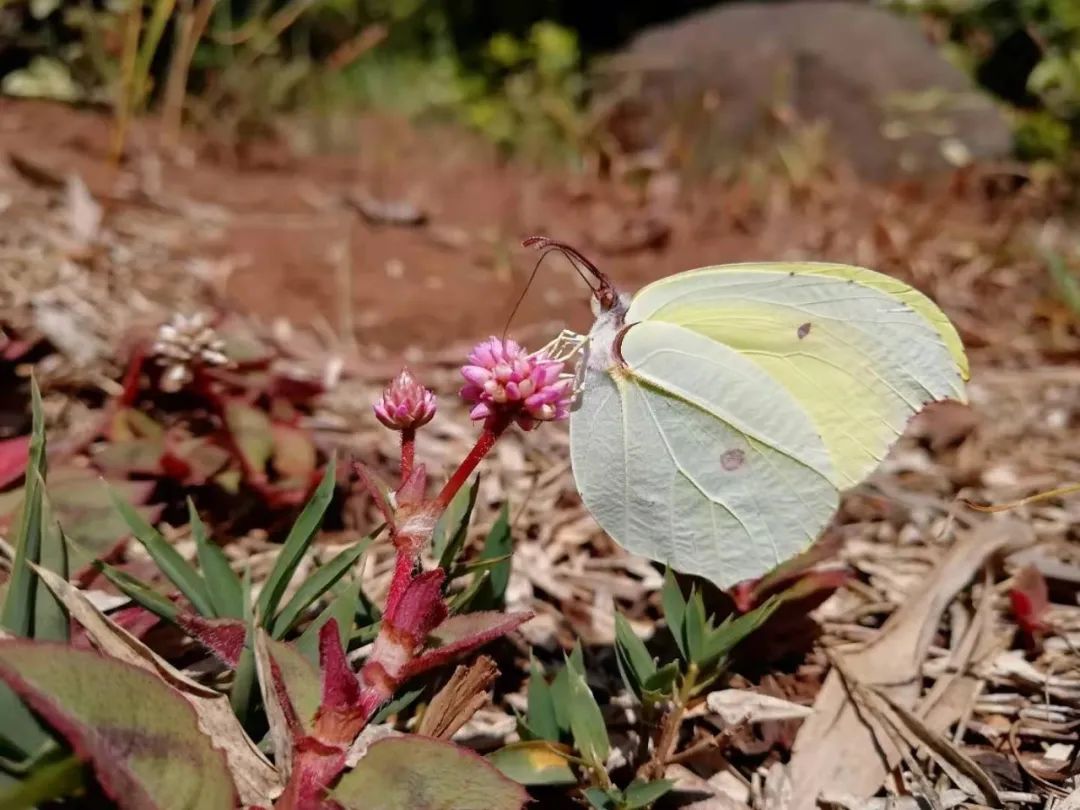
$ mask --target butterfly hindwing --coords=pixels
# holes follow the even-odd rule
[[[838,504],[829,455],[812,421],[780,383],[739,353],[700,334],[672,324],[647,322],[628,327],[618,346],[624,365],[587,371],[583,401],[571,421],[574,474],[586,505],[605,529],[627,549],[708,578],[723,586],[757,575],[804,548],[823,528]]]

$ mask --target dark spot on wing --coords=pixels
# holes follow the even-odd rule
[[[806,322],[799,326],[797,330],[797,335],[800,340],[804,339],[810,332],[812,324],[810,322]]]
[[[725,451],[721,457],[721,464],[723,469],[727,471],[734,471],[743,465],[745,461],[745,452],[741,449],[736,448]]]

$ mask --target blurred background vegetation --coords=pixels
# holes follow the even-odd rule
[[[577,3],[562,0],[275,0],[0,0],[0,87],[6,93],[112,106],[122,141],[125,120],[148,109],[160,113],[167,130],[177,130],[183,121],[234,141],[268,132],[280,116],[300,114],[317,123],[309,146],[325,148],[335,145],[334,117],[361,109],[391,110],[411,117],[460,120],[505,150],[536,157],[573,157],[590,134],[589,97],[591,69],[643,28],[718,3],[699,0],[635,1],[617,4]],[[878,4],[919,19],[938,44],[985,88],[1008,106],[1013,121],[1016,154],[1022,158],[1069,163],[1080,140],[1080,4],[1074,0],[887,0]]]

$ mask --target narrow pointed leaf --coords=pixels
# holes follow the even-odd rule
[[[438,520],[432,534],[433,553],[439,560],[439,566],[447,570],[451,568],[467,537],[469,525],[479,489],[479,475],[460,489]]]
[[[623,791],[624,802],[623,806],[628,810],[637,810],[648,807],[672,790],[675,784],[672,780],[662,779],[650,782],[634,781]]]
[[[736,618],[726,621],[719,627],[709,633],[703,644],[701,662],[725,658],[734,647],[764,623],[781,604],[781,599],[773,597],[757,608]]]
[[[495,561],[489,568],[489,575],[481,586],[471,606],[472,610],[499,610],[505,606],[505,597],[510,578],[512,562],[511,553],[513,549],[508,505],[504,503],[494,524],[486,537],[480,561]]]
[[[95,566],[111,583],[143,608],[168,621],[175,622],[179,613],[179,609],[175,604],[143,582],[121,570],[104,563],[99,563]]]
[[[258,598],[257,611],[264,626],[270,626],[282,597],[296,569],[320,527],[324,515],[333,497],[336,471],[336,460],[333,456],[328,463],[323,477],[315,492],[293,525],[280,551],[274,566]]]
[[[313,666],[317,666],[319,654],[319,634],[322,626],[332,618],[336,621],[342,643],[347,649],[354,629],[355,618],[360,602],[360,587],[358,583],[348,583],[338,586],[336,595],[332,600],[305,629],[295,643],[296,647]]]
[[[705,646],[706,636],[709,628],[704,605],[704,600],[699,590],[693,589],[687,604],[683,627],[684,635],[684,642],[690,661],[700,663],[705,653]]]
[[[689,660],[689,656],[684,642],[684,621],[686,610],[686,603],[672,569],[668,568],[665,573],[665,578],[661,596],[664,615],[669,629],[684,659]]]
[[[41,541],[38,561],[41,566],[66,580],[68,576],[67,543],[45,490],[44,481],[38,480],[41,502]],[[33,638],[44,641],[68,642],[70,626],[67,610],[47,587],[39,586],[35,588]]]
[[[386,722],[392,717],[404,711],[417,701],[417,700],[425,691],[425,687],[421,686],[410,690],[405,691],[379,709],[370,722],[375,725]]]
[[[587,684],[583,671],[577,667],[568,666],[570,693],[570,726],[575,746],[585,759],[598,766],[603,766],[610,751],[610,745],[604,721],[599,706]]]
[[[31,637],[33,630],[33,613],[38,583],[30,569],[30,564],[39,562],[42,530],[41,518],[43,486],[46,474],[44,419],[40,393],[36,380],[32,378],[31,385],[33,426],[29,445],[26,482],[22,508],[16,536],[15,549],[2,612],[0,612],[0,623],[16,636]]]
[[[535,658],[530,657],[530,673],[527,688],[527,711],[526,718],[529,730],[543,739],[559,743],[561,733],[552,689],[545,679],[543,671]]]
[[[223,754],[212,746],[210,738],[200,731],[194,711],[174,690],[142,669],[97,654],[60,645],[23,641],[0,642],[0,677],[65,737],[79,755],[89,759],[104,790],[123,808],[164,810],[192,808],[231,810],[236,806],[236,795]]]
[[[415,735],[386,738],[375,742],[354,769],[345,774],[331,794],[331,798],[347,810],[497,810],[520,810],[529,798],[523,788],[502,774],[486,760],[469,750],[453,744]]]
[[[656,664],[641,639],[637,637],[629,623],[621,613],[616,612],[615,619],[616,647],[617,664],[628,689],[640,698],[644,682],[656,673]]]
[[[181,592],[198,612],[205,616],[214,616],[214,611],[205,583],[197,572],[133,506],[110,489],[109,494],[115,508],[124,519],[134,537],[147,551],[163,573]]]
[[[372,540],[368,537],[345,549],[307,578],[303,584],[281,610],[273,621],[271,634],[274,639],[281,639],[292,629],[302,616],[304,612],[356,565],[361,556],[365,553]]]
[[[244,614],[240,579],[232,569],[223,551],[208,539],[205,527],[190,497],[188,501],[189,522],[196,544],[199,563],[215,616],[242,619]]]

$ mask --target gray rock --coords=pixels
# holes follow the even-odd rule
[[[650,150],[676,140],[683,154],[699,166],[715,167],[740,156],[751,143],[763,143],[785,131],[776,110],[794,111],[797,122],[826,121],[830,145],[865,176],[883,177],[931,171],[974,160],[1006,156],[1011,148],[1011,130],[1002,112],[926,39],[915,22],[880,8],[838,0],[805,0],[785,3],[749,2],[722,6],[644,31],[603,67],[600,98],[609,102],[608,129],[626,151]]]

